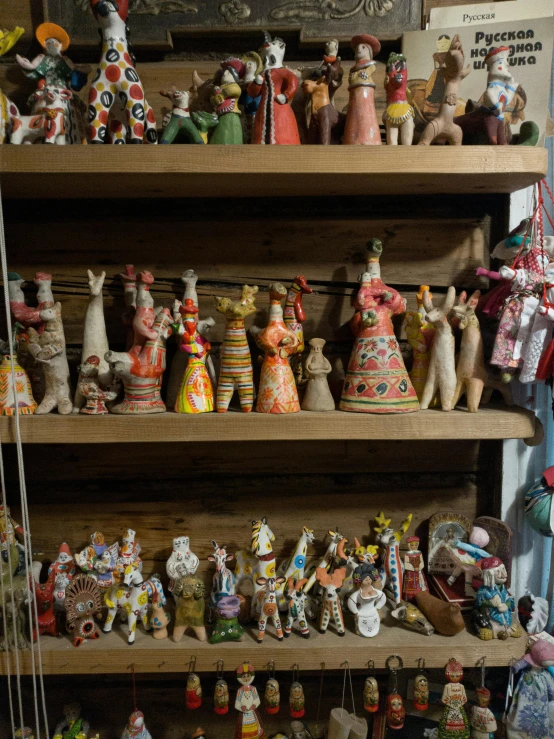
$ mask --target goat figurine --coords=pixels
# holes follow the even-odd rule
[[[320,633],[325,633],[332,618],[339,636],[345,636],[344,619],[339,595],[339,591],[344,581],[346,573],[346,568],[342,567],[336,568],[332,574],[328,573],[325,567],[318,567],[316,571],[316,578],[319,583],[324,589],[319,628]]]
[[[435,308],[427,290],[423,295],[423,305],[427,315],[427,320],[435,326],[435,331],[428,372],[421,401],[421,410],[428,409],[439,390],[442,411],[450,411],[453,407],[454,394],[456,389],[455,344],[454,337],[448,316],[454,306],[456,295],[455,288],[451,286],[448,289],[446,298],[441,308]]]
[[[294,622],[297,621],[302,635],[306,639],[310,637],[310,633],[306,615],[313,619],[313,614],[308,603],[307,596],[303,589],[304,585],[309,581],[306,577],[296,581],[293,577],[289,577],[287,583],[286,597],[288,605],[288,614],[284,629],[284,636],[289,637],[291,633]]]

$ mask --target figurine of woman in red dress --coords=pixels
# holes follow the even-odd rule
[[[356,412],[381,413],[402,413],[420,410],[417,396],[405,367],[399,345],[394,333],[391,317],[403,313],[406,307],[405,301],[397,291],[385,285],[381,279],[379,261],[383,248],[380,240],[374,239],[368,242],[368,261],[355,302],[356,312],[350,323],[355,340],[346,375],[340,403],[340,410]]]
[[[404,557],[403,599],[407,601],[415,601],[417,593],[428,590],[427,584],[424,572],[424,563],[423,556],[419,548],[420,539],[416,536],[411,536],[406,539],[408,550]]]
[[[238,691],[235,702],[235,709],[239,712],[236,725],[234,739],[265,739],[266,735],[260,720],[256,709],[260,706],[260,700],[257,689],[252,685],[255,675],[255,671],[253,667],[250,663],[245,662],[237,668],[237,679],[241,686]]]
[[[376,68],[373,58],[381,50],[380,42],[373,36],[366,34],[361,34],[352,38],[351,45],[355,53],[355,64],[351,67],[349,75],[349,102],[343,139],[343,143],[349,145],[381,145],[380,130],[375,107],[375,83],[371,80]]]

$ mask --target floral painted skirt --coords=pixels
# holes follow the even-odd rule
[[[470,727],[468,717],[464,710],[450,708],[445,710],[442,718],[439,724],[438,736],[450,739],[470,739]]]
[[[287,359],[277,357],[265,357],[262,368],[256,408],[257,412],[278,414],[300,412],[299,400],[293,373]]]
[[[179,413],[200,413],[213,411],[214,405],[213,388],[203,359],[196,357],[190,357],[188,363],[175,405],[175,411]]]
[[[523,359],[519,360],[514,360],[513,356],[521,318],[521,314],[523,310],[523,300],[517,299],[510,299],[503,309],[495,340],[493,352],[491,357],[490,364],[506,368],[517,368],[523,363]]]
[[[237,720],[234,739],[265,739],[266,735],[260,721],[256,710],[252,710],[239,713]]]

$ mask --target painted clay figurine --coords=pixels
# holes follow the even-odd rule
[[[284,560],[277,570],[278,574],[284,576],[289,584],[290,577],[296,580],[300,580],[304,578],[304,570],[306,565],[308,546],[314,543],[314,531],[303,525],[302,531],[289,558]],[[283,597],[279,599],[279,606],[281,611],[287,611],[288,607],[286,599],[283,593]]]
[[[324,590],[322,604],[322,609],[319,624],[319,629],[320,633],[325,633],[331,620],[333,621],[337,632],[339,636],[344,636],[345,632],[344,621],[340,599],[338,592],[342,585],[346,574],[346,567],[340,567],[336,569],[330,575],[324,567],[318,567],[316,571],[316,577],[318,582]]]
[[[309,286],[304,276],[300,275],[295,277],[289,289],[288,290],[283,313],[285,325],[294,332],[298,340],[298,344],[295,353],[290,357],[290,361],[293,371],[297,378],[297,383],[301,378],[302,368],[302,364],[300,356],[305,347],[304,343],[303,324],[306,320],[306,314],[303,308],[303,296],[307,294],[312,294],[313,290]]]
[[[394,289],[384,284],[381,278],[379,262],[383,249],[380,239],[373,239],[367,243],[368,259],[365,271],[361,277],[361,285],[354,304],[356,311],[350,323],[355,339],[345,378],[340,404],[340,410],[355,412],[382,413],[400,413],[418,411],[419,403],[405,366],[391,320],[392,316],[402,314],[407,306],[403,297]]]
[[[434,627],[417,606],[412,603],[404,602],[391,611],[391,616],[403,624],[409,629],[427,635],[432,635],[435,631]]]
[[[190,97],[190,91],[178,90],[174,84],[169,90],[161,90],[160,95],[169,99],[172,104],[172,108],[170,118],[162,133],[159,142],[161,144],[184,143],[184,142],[203,145],[205,143],[203,139],[191,118],[189,105]]]
[[[470,733],[469,722],[464,707],[467,701],[465,689],[461,682],[463,675],[463,668],[460,662],[454,659],[450,659],[445,670],[447,682],[443,691],[442,702],[445,706],[438,730],[438,739],[470,739]]]
[[[196,673],[190,672],[187,678],[186,691],[185,690],[186,709],[195,710],[201,707],[202,701],[202,690],[200,678]]]
[[[89,143],[94,144],[112,143],[117,144],[131,143],[142,144],[145,136],[147,143],[157,144],[156,122],[152,109],[145,99],[143,86],[135,68],[135,64],[128,45],[127,34],[128,0],[90,0],[91,9],[100,29],[102,42],[100,63],[89,90],[88,100],[89,114]]]
[[[476,689],[477,699],[477,705],[473,706],[470,713],[471,739],[491,739],[494,735],[497,729],[497,723],[494,715],[489,706],[491,698],[491,692],[485,687],[480,687]]]
[[[69,368],[67,360],[65,338],[61,314],[61,304],[57,302],[41,309],[39,313],[40,320],[44,322],[44,329],[40,336],[34,328],[29,327],[29,352],[36,361],[43,363],[46,389],[44,398],[35,411],[36,415],[46,414],[57,408],[59,414],[66,415],[72,412],[73,404],[69,379]]]
[[[414,689],[413,698],[414,708],[419,711],[426,711],[429,706],[429,686],[427,677],[423,674],[419,673],[414,680]]]
[[[257,689],[252,685],[255,675],[254,667],[250,663],[246,662],[237,667],[237,679],[241,686],[237,692],[235,703],[235,708],[238,712],[237,721],[235,730],[234,739],[265,739],[265,732],[262,726],[257,710],[260,705],[260,700]]]
[[[54,608],[55,575],[52,572],[45,583],[39,583],[33,580],[32,581],[36,598],[38,615],[32,629],[32,637],[33,643],[37,641],[39,635],[48,634],[54,636],[58,636],[59,632],[57,620]]]
[[[115,542],[109,547],[105,542],[105,538],[102,532],[97,531],[90,536],[91,544],[84,549],[74,557],[76,563],[83,572],[97,581],[100,588],[105,590],[114,584],[114,571],[116,567],[118,555],[119,542]]]
[[[392,729],[398,730],[403,728],[406,715],[406,711],[403,704],[402,697],[397,693],[390,693],[387,697],[387,706],[386,710],[387,726]]]
[[[385,585],[385,591],[389,600],[397,606],[403,601],[403,589],[402,564],[400,556],[399,545],[402,538],[408,531],[413,517],[410,513],[402,523],[400,529],[396,530],[390,527],[391,519],[387,519],[382,511],[375,518],[376,543],[385,551],[382,557],[383,564],[380,572],[382,581]]]
[[[248,93],[248,86],[255,80],[258,75],[262,75],[264,67],[264,63],[260,55],[256,51],[245,52],[241,59],[245,66],[244,74],[241,82],[242,92],[238,102],[243,111],[244,137],[244,143],[248,144],[252,143],[252,139],[254,120],[261,101],[261,92],[257,95],[253,97]]]
[[[378,711],[379,705],[379,687],[376,678],[372,676],[366,678],[364,685],[363,697],[364,709],[370,713],[374,713]]]
[[[65,607],[68,631],[73,635],[73,644],[76,648],[81,645],[85,639],[99,639],[99,632],[93,616],[100,618],[102,614],[102,601],[100,588],[93,579],[80,572],[68,585],[65,592]]]
[[[310,631],[307,619],[307,614],[310,618],[314,617],[307,599],[307,595],[303,590],[304,585],[308,582],[307,578],[296,581],[291,577],[287,581],[286,597],[288,605],[288,614],[284,629],[284,636],[289,637],[291,633],[293,625],[297,621],[301,633],[304,638],[310,638]]]
[[[205,587],[203,581],[193,575],[182,575],[175,580],[172,592],[176,602],[175,621],[172,638],[174,642],[180,642],[186,631],[190,628],[195,634],[199,641],[207,641],[207,635],[204,623],[205,601]]]
[[[429,367],[431,354],[431,347],[433,342],[435,329],[432,323],[427,320],[427,315],[423,306],[423,294],[430,289],[428,285],[420,285],[416,298],[418,308],[416,312],[411,311],[406,313],[406,337],[412,349],[413,355],[412,367],[409,374],[419,401],[421,402]],[[430,298],[434,297],[430,294]]]
[[[191,299],[187,299],[184,305],[179,308],[183,318],[183,324],[177,330],[182,330],[180,337],[179,350],[187,353],[189,357],[187,366],[175,406],[175,411],[179,413],[201,413],[213,411],[213,387],[206,366],[206,357],[211,348],[211,344],[198,333],[197,325],[198,308],[194,305]]]
[[[355,615],[356,627],[356,631],[360,636],[369,637],[375,636],[379,633],[380,621],[378,610],[382,608],[386,602],[386,596],[384,592],[373,587],[373,581],[370,575],[366,575],[362,581],[360,587],[349,596],[347,602],[349,611]]]
[[[121,736],[121,739],[152,739],[152,737],[146,726],[143,712],[136,710],[129,717],[128,722]]]
[[[190,549],[190,538],[187,536],[181,536],[173,539],[173,549],[171,554],[166,563],[166,573],[170,580],[168,591],[173,592],[173,583],[178,578],[187,575],[194,575],[198,569],[199,563],[199,558]]]
[[[23,115],[17,112],[10,116],[10,124],[11,130],[10,143],[15,145],[39,143],[49,145],[65,145],[67,141],[66,118],[66,111],[73,94],[69,89],[46,86],[45,81],[41,79],[36,91],[32,94],[32,115]]]
[[[481,639],[488,640],[496,638],[505,640],[511,637],[520,637],[522,632],[515,614],[515,601],[506,588],[507,572],[505,566],[499,558],[493,556],[481,560],[481,567],[483,582],[477,593],[475,609],[473,613],[473,622],[478,635]]]
[[[302,84],[302,89],[305,95],[309,97],[307,108],[308,143],[313,144],[329,145],[333,143],[339,143],[338,136],[335,132],[338,126],[340,116],[333,103],[334,94],[341,87],[343,80],[343,70],[338,52],[338,41],[333,39],[327,42],[322,62]]]
[[[254,302],[259,287],[243,285],[240,301],[236,301],[223,297],[214,297],[217,311],[223,314],[226,320],[225,332],[220,351],[221,362],[216,401],[217,411],[222,413],[227,411],[234,392],[238,392],[242,412],[250,412],[253,406],[254,392],[252,360],[245,329],[245,318],[257,311]]]
[[[7,416],[33,414],[37,408],[37,404],[33,396],[31,384],[29,377],[27,373],[14,355],[15,385],[12,378],[11,354],[3,354],[0,364],[0,415]]]
[[[243,143],[243,130],[241,120],[241,112],[239,106],[239,99],[242,93],[240,81],[245,71],[245,64],[239,59],[233,57],[221,62],[221,69],[214,78],[214,88],[211,100],[219,121],[208,143],[230,145]]]
[[[373,59],[379,53],[381,46],[377,38],[367,34],[360,34],[352,38],[351,45],[354,50],[355,64],[351,67],[349,75],[349,100],[343,139],[343,144],[350,145],[381,145],[381,138],[379,125],[375,108],[375,84],[372,79],[376,69],[376,65]]]
[[[405,55],[392,52],[389,57],[386,68],[385,86],[386,94],[386,107],[383,118],[386,128],[387,145],[412,145],[414,130],[414,110],[407,98],[407,91],[408,73]]]
[[[137,566],[129,565],[125,571],[123,582],[115,585],[104,594],[104,602],[108,609],[108,614],[102,631],[109,633],[112,629],[115,616],[122,611],[127,614],[128,636],[128,644],[132,645],[135,641],[137,621],[141,620],[146,631],[150,631],[152,627],[149,614],[149,602],[156,591],[160,594],[165,605],[165,598],[161,584],[156,574],[146,581]]]
[[[407,601],[414,601],[417,593],[428,589],[426,578],[424,572],[424,563],[423,556],[419,548],[420,539],[416,536],[411,536],[406,539],[408,550],[404,557],[403,598]]]
[[[465,393],[469,412],[477,412],[480,404],[483,391],[488,379],[485,364],[483,343],[479,321],[475,313],[481,293],[478,289],[468,299],[465,290],[460,294],[457,305],[453,306],[453,316],[459,320],[459,327],[462,331],[462,339],[456,369],[456,387],[453,398],[453,407]]]
[[[211,543],[214,548],[214,554],[207,557],[208,561],[215,562],[216,566],[216,571],[213,576],[212,583],[212,588],[208,604],[209,610],[209,623],[211,623],[213,611],[216,610],[218,601],[223,597],[235,595],[235,577],[232,571],[227,567],[226,562],[234,558],[234,554],[227,554],[226,547],[220,547],[215,540],[211,540]]]
[[[53,574],[55,579],[55,602],[54,607],[57,612],[63,612],[67,586],[71,583],[76,573],[76,568],[69,546],[64,542],[60,547],[58,555],[56,559],[48,568],[48,575]]]
[[[244,636],[244,631],[238,619],[241,608],[241,602],[240,598],[234,595],[228,595],[220,597],[215,608],[216,612],[216,620],[215,625],[209,640],[210,644],[217,644],[227,641],[242,641]]]
[[[54,733],[53,739],[87,739],[89,731],[89,722],[81,718],[81,706],[77,703],[64,705],[64,718],[61,722],[57,724]]]
[[[7,138],[9,122],[9,116],[17,114],[17,106],[0,90],[0,145],[5,143]],[[0,57],[7,53],[18,41],[24,33],[24,28],[16,26],[13,30],[9,31],[6,29],[0,29]]]
[[[116,390],[103,389],[99,379],[99,368],[101,361],[99,357],[95,355],[91,355],[80,365],[77,391],[81,399],[85,399],[85,406],[80,408],[79,412],[88,415],[100,415],[109,413],[106,403],[115,400],[118,394]]]
[[[285,581],[285,577],[256,577],[256,584],[260,588],[256,593],[258,609],[259,609],[257,642],[261,644],[264,637],[268,621],[271,619],[275,628],[278,641],[283,641],[283,632],[279,612],[277,600],[277,590]]]
[[[445,83],[443,96],[439,111],[436,117],[427,124],[419,141],[419,145],[428,145],[438,142],[447,142],[452,145],[461,145],[463,137],[462,129],[454,122],[454,118],[458,101],[458,93],[460,84],[470,71],[470,66],[464,67],[465,56],[460,38],[457,33],[452,39],[449,49],[444,58],[444,70],[443,75]]]
[[[465,629],[465,622],[459,604],[447,602],[430,594],[428,590],[416,593],[416,605],[433,626],[437,633],[448,636],[453,636]]]
[[[156,589],[152,596],[152,603],[151,622],[153,630],[153,638],[157,640],[168,638],[168,631],[167,627],[171,620],[171,617],[167,610],[167,603],[160,593]]]
[[[296,93],[299,85],[298,77],[292,71],[283,66],[283,62],[286,45],[284,41],[278,37],[271,38],[270,34],[264,31],[264,44],[259,51],[264,61],[264,71],[256,76],[247,89],[251,99],[261,95],[261,100],[255,116],[252,139],[252,144],[269,144],[300,145],[300,139],[296,119],[290,104]]]
[[[256,410],[263,413],[292,413],[300,411],[300,406],[295,381],[289,362],[289,357],[295,353],[299,342],[296,333],[286,326],[283,317],[283,309],[281,303],[287,292],[282,283],[271,283],[269,287],[270,306],[268,326],[256,335],[256,342],[265,352],[261,373]]]
[[[456,389],[455,344],[453,332],[448,317],[454,305],[456,297],[455,287],[449,287],[443,306],[435,308],[429,296],[429,292],[425,291],[423,297],[423,304],[427,315],[427,319],[435,328],[429,367],[421,402],[421,409],[425,410],[429,408],[439,391],[442,411],[450,411],[453,407],[454,394]]]

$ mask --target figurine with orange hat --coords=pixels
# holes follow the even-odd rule
[[[445,707],[438,729],[438,739],[470,739],[470,731],[468,718],[464,706],[468,702],[465,689],[461,682],[463,675],[463,665],[452,657],[447,664],[445,671],[447,682],[443,690],[442,701]]]
[[[419,548],[420,540],[418,536],[411,536],[406,539],[408,550],[404,557],[403,599],[407,601],[415,601],[417,593],[428,590],[427,582],[424,572],[424,563],[423,556]]]
[[[213,133],[209,142],[211,144],[243,144],[243,130],[240,116],[239,99],[242,93],[240,81],[246,71],[244,62],[236,58],[229,58],[221,63],[221,68],[214,78],[214,88],[211,100],[219,120],[218,124]]]
[[[376,69],[374,57],[380,51],[381,45],[377,38],[367,34],[361,34],[353,37],[351,43],[355,56],[355,64],[351,67],[349,75],[349,102],[343,139],[343,143],[349,145],[381,145],[381,139],[374,98],[375,94],[375,84],[372,79]]]
[[[237,668],[237,679],[241,686],[237,692],[235,703],[235,709],[239,712],[235,730],[234,739],[265,739],[266,735],[256,709],[260,706],[260,700],[257,689],[252,685],[255,675],[254,667],[249,662],[245,662]]]
[[[212,345],[197,331],[197,319],[199,309],[189,297],[178,309],[183,319],[182,324],[173,324],[172,328],[176,335],[180,336],[179,350],[186,352],[189,356],[188,362],[175,405],[175,411],[179,413],[201,413],[214,411],[213,397],[214,399],[213,387],[206,366],[206,360]]]
[[[483,559],[480,563],[483,583],[477,592],[475,608],[472,617],[474,625],[478,635],[481,639],[488,640],[496,638],[504,640],[510,637],[519,637],[522,632],[515,614],[515,600],[506,587],[508,577],[505,565],[498,557],[491,556]]]

